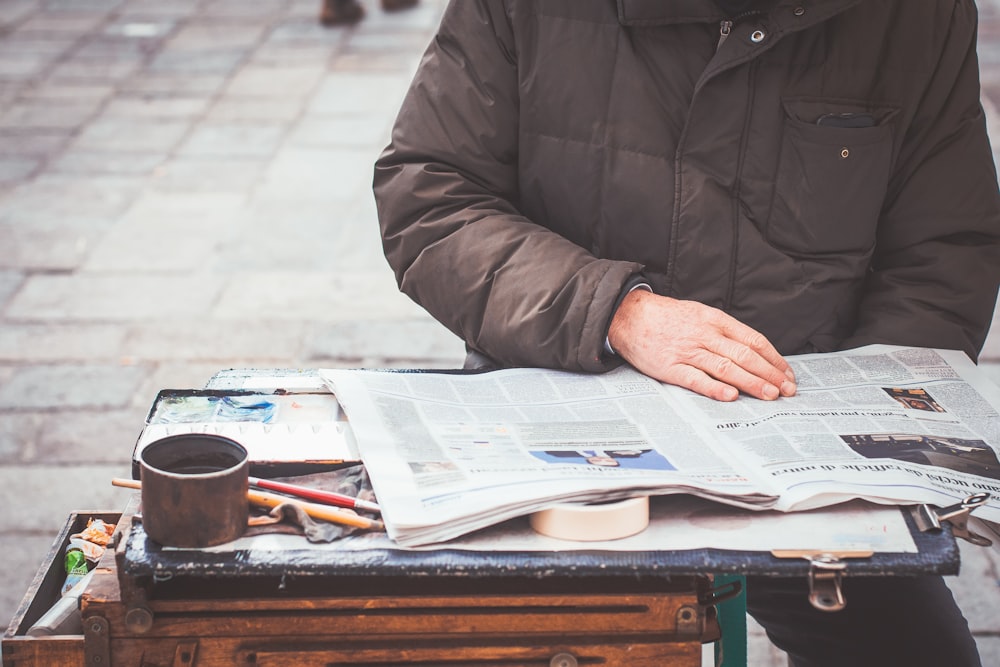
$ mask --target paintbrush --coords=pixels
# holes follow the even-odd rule
[[[293,484],[258,478],[251,476],[249,480],[250,485],[273,491],[277,491],[320,503],[379,513],[381,508],[375,503],[343,494],[315,489]]]
[[[248,500],[252,505],[263,507],[272,508],[285,503],[290,503],[299,507],[310,517],[319,520],[371,530],[385,530],[382,521],[360,516],[352,512],[345,511],[329,506],[306,502],[280,495],[250,489],[247,494]],[[111,483],[115,486],[134,489],[141,489],[141,481],[119,478],[113,478]]]

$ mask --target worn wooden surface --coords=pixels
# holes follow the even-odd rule
[[[4,641],[3,652],[3,667],[84,667],[84,636],[52,636],[41,638],[23,637],[13,638]]]
[[[443,580],[438,594],[434,585],[421,587],[424,593],[335,594],[326,585],[283,592],[256,592],[253,579],[248,577],[243,590],[226,581],[205,580],[159,584],[119,576],[116,550],[107,550],[81,600],[86,637],[35,638],[17,637],[4,643],[4,667],[40,667],[88,665],[163,667],[301,666],[332,663],[342,667],[369,665],[480,665],[492,667],[547,667],[558,654],[572,655],[580,665],[592,664],[669,667],[694,667],[701,664],[701,641],[713,638],[718,626],[698,598],[704,598],[708,583],[701,577],[676,577],[657,590],[624,585],[618,593],[611,589],[552,592],[545,587],[484,590],[483,594],[449,591],[449,582]],[[147,626],[135,625],[136,610],[152,619]],[[120,528],[128,531],[129,516],[119,519]]]

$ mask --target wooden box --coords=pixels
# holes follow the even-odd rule
[[[440,666],[481,665],[485,667],[607,665],[694,667],[701,664],[701,644],[719,636],[713,610],[705,602],[711,596],[709,579],[698,576],[643,578],[578,578],[561,574],[543,579],[508,577],[305,577],[131,578],[118,575],[121,552],[107,551],[81,601],[84,624],[83,637],[23,637],[31,618],[44,612],[62,580],[53,579],[52,557],[61,554],[66,542],[63,535],[31,591],[3,642],[3,667],[49,667],[60,665],[200,666],[204,667],[337,665],[341,667],[404,665]],[[121,519],[120,529],[128,530],[128,517]],[[78,526],[82,512],[70,518]]]
[[[70,536],[84,529],[89,518],[100,519],[110,524],[117,524],[121,513],[103,510],[93,511],[81,510],[71,514],[39,568],[0,643],[3,667],[43,666],[48,667],[72,667],[84,665],[84,635],[32,637],[26,635],[29,628],[58,600],[65,577],[64,564],[64,555]],[[106,554],[113,558],[111,550]]]

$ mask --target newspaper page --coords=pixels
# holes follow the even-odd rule
[[[976,514],[992,521],[1000,520],[999,391],[962,352],[888,346],[870,346],[846,352],[789,357],[800,385],[797,396],[767,402],[744,396],[725,404],[653,380],[626,366],[599,376],[538,369],[516,369],[479,374],[320,370],[345,410],[379,501],[390,538],[409,546],[440,542],[562,501],[594,502],[636,495],[687,493],[749,509],[805,510],[861,498],[887,504],[927,503],[947,505],[980,490],[991,493],[991,501]]]
[[[948,506],[976,492],[988,492],[992,499],[975,513],[982,519],[1000,521],[1000,417],[1000,391],[964,353],[958,351],[876,345],[838,353],[788,357],[799,383],[797,396],[772,402],[739,399],[733,403],[718,403],[689,392],[676,392],[678,399],[733,446],[733,455],[754,469],[765,472],[780,498],[775,507],[786,511],[828,505],[855,497],[892,504],[925,503]]]
[[[601,376],[539,369],[515,369],[479,374],[320,370],[344,408],[381,507],[389,535],[403,546],[440,542],[558,502],[595,502],[637,495],[685,493],[725,499],[732,504],[752,508],[771,506],[777,499],[765,490],[766,478],[751,471],[735,469],[728,456],[715,450],[710,431],[685,419],[665,394],[666,386],[624,366]]]

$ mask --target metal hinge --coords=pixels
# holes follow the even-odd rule
[[[94,615],[86,618],[83,622],[84,646],[84,664],[88,667],[110,667],[110,650],[109,623],[105,617]]]
[[[991,494],[984,492],[980,492],[969,496],[958,503],[942,508],[938,508],[925,504],[914,506],[911,511],[920,532],[941,531],[943,522],[948,522],[952,527],[952,532],[955,537],[960,538],[979,546],[992,546],[991,540],[970,530],[968,526],[968,522],[971,512],[987,502]]]

